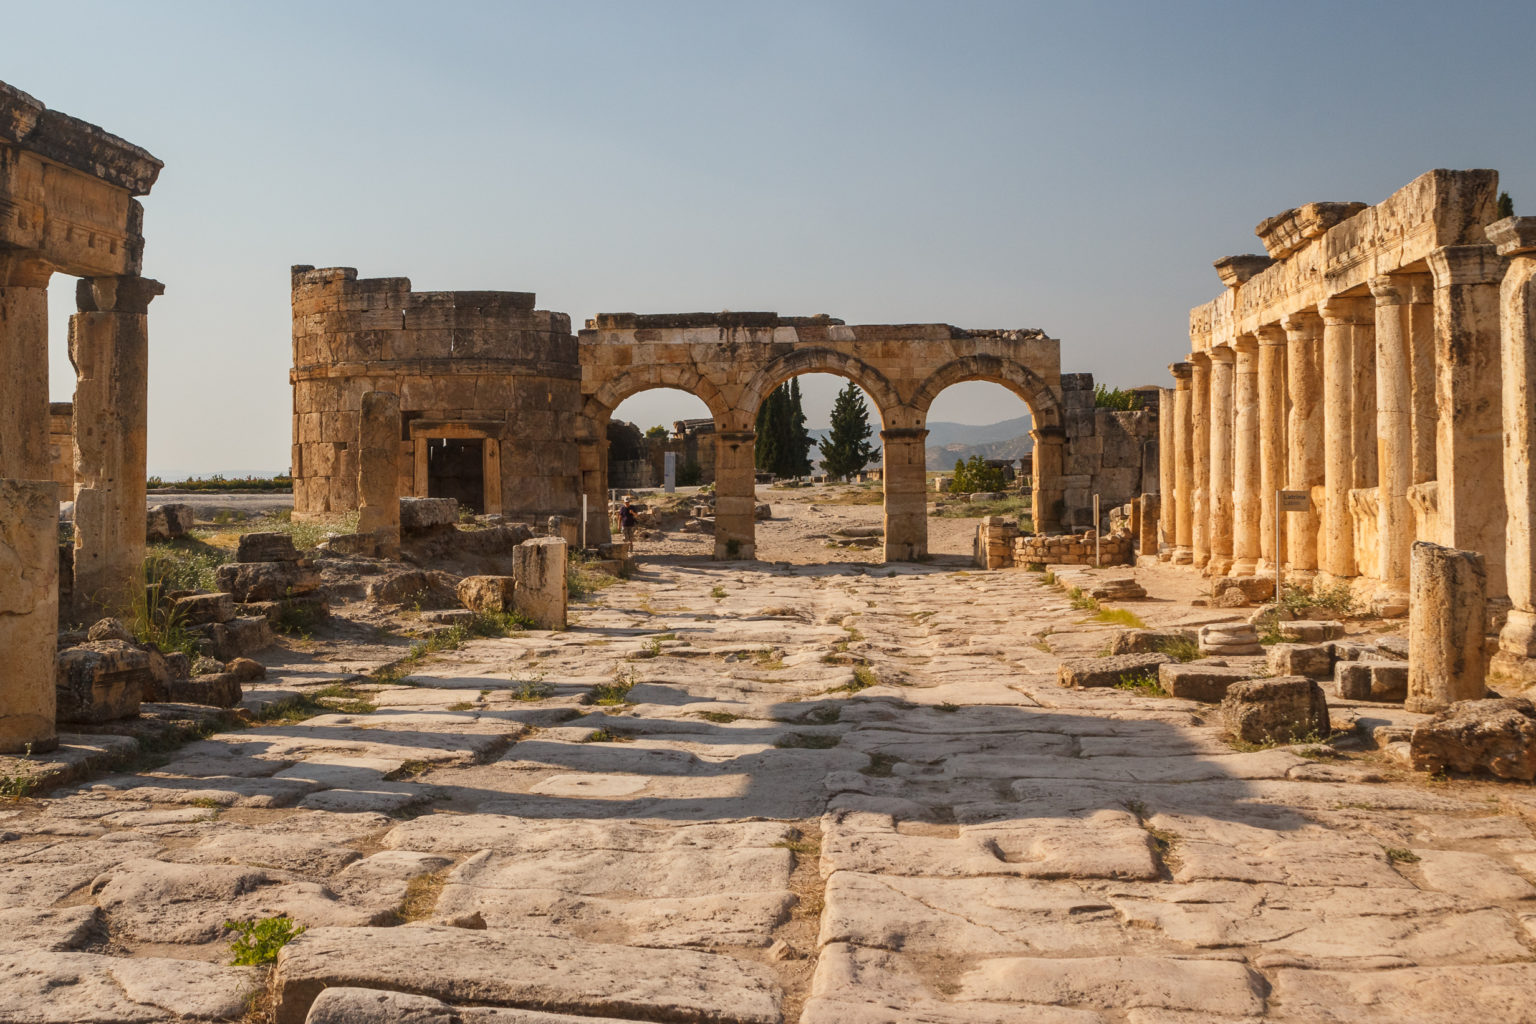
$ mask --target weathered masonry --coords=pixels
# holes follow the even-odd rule
[[[1409,552],[1415,539],[1482,552],[1487,560],[1489,596],[1506,594],[1503,405],[1507,368],[1501,368],[1499,294],[1505,266],[1487,233],[1496,213],[1497,174],[1488,170],[1426,172],[1380,204],[1312,203],[1265,220],[1256,230],[1268,254],[1228,257],[1215,264],[1227,291],[1190,313],[1190,356],[1171,367],[1176,386],[1161,395],[1164,446],[1160,556],[1216,576],[1273,572],[1277,539],[1285,572],[1349,581],[1378,614],[1402,614],[1408,606]],[[1306,492],[1310,506],[1303,512],[1275,513],[1274,496],[1279,488]]]
[[[358,279],[355,269],[299,266],[292,270],[293,346],[293,472],[296,516],[353,510],[358,506],[359,413],[365,393],[376,391],[398,394],[402,424],[397,465],[399,494],[454,498],[478,512],[517,515],[573,514],[578,507],[576,425],[581,403],[576,347],[567,315],[534,309],[534,294],[518,292],[413,292],[408,278]]]
[[[0,752],[46,749],[55,743],[55,651],[58,620],[58,500],[75,499],[73,618],[88,621],[125,611],[144,558],[147,406],[147,307],[163,286],[142,276],[142,207],[134,197],[148,194],[163,164],[147,152],[82,121],[46,108],[34,98],[0,82],[0,650],[5,651],[6,671],[0,678]],[[73,494],[61,495],[50,443],[47,287],[54,272],[78,276],[78,312],[70,320],[69,352],[77,374],[73,408]]]

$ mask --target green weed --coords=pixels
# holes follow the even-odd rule
[[[298,925],[285,915],[256,920],[241,922],[226,920],[223,926],[238,933],[238,937],[231,943],[231,952],[235,955],[230,964],[237,966],[259,966],[275,962],[279,950],[307,929]]]
[[[1093,617],[1095,621],[1125,626],[1129,628],[1146,628],[1146,623],[1133,612],[1127,609],[1117,608],[1105,608],[1101,607]]]
[[[829,749],[837,746],[840,742],[840,737],[835,735],[821,734],[787,733],[775,738],[774,747],[784,749]]]

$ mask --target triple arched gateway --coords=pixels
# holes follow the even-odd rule
[[[968,331],[947,324],[849,325],[829,317],[781,317],[773,313],[726,313],[718,314],[599,314],[577,336],[583,403],[580,430],[582,488],[593,508],[607,508],[607,424],[616,406],[631,395],[653,388],[676,388],[698,396],[709,407],[717,428],[715,532],[717,557],[752,557],[754,548],[754,422],[761,401],[782,382],[805,373],[832,373],[856,382],[870,397],[879,413],[884,450],[885,556],[893,561],[921,558],[927,554],[925,421],[933,399],[951,384],[975,380],[999,383],[1023,399],[1032,413],[1034,449],[1033,505],[1039,530],[1057,526],[1060,515],[1064,441],[1059,342],[1036,330]]]

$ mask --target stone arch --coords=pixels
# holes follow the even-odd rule
[[[829,373],[849,379],[865,390],[874,402],[883,424],[890,422],[891,414],[903,404],[896,389],[882,373],[862,360],[837,350],[817,346],[797,349],[762,366],[751,376],[737,405],[749,418],[747,422],[753,422],[761,402],[775,388],[789,379],[808,373]]]

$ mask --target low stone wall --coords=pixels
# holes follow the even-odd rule
[[[1022,535],[1015,523],[1002,517],[985,517],[978,527],[973,552],[976,564],[980,568],[993,569],[1015,567],[1023,568],[1033,563],[1049,565],[1095,565],[1096,535],[1092,530],[1060,535]],[[1100,566],[1133,564],[1135,535],[1123,530],[1098,539],[1097,547]]]

